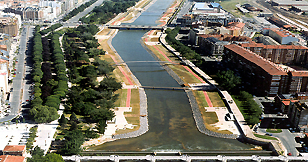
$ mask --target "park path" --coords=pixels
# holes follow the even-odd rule
[[[127,94],[126,107],[130,107],[131,95],[131,88],[127,88]],[[128,81],[130,85],[134,85],[133,84],[131,80],[121,66],[118,66],[118,67],[121,72],[125,77]],[[116,64],[118,63],[114,56],[108,54],[113,60],[115,63]],[[124,86],[123,88],[125,88]]]

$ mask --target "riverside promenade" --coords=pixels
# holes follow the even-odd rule
[[[234,121],[237,127],[238,131],[241,135],[236,138],[239,138],[245,142],[265,146],[274,151],[278,154],[282,154],[286,155],[287,151],[286,149],[279,140],[269,140],[256,137],[245,121],[244,117],[237,106],[235,102],[227,102],[233,100],[230,94],[226,91],[222,91],[216,87],[217,83],[209,76],[191,62],[181,57],[179,52],[178,52],[166,42],[165,38],[167,34],[162,33],[159,39],[160,43],[167,49],[177,57],[202,78],[204,79],[204,81],[217,89],[221,98],[223,98],[224,102],[228,109],[229,113],[234,114]],[[204,133],[211,136],[220,137],[225,137],[218,133],[213,132],[206,129],[202,119],[200,111],[196,107],[198,106],[196,102],[192,93],[187,92],[190,102],[192,106],[193,115],[195,119],[196,124],[200,132]],[[235,138],[234,136],[227,136],[224,138]]]

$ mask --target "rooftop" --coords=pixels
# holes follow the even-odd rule
[[[268,61],[260,56],[242,47],[235,44],[230,44],[232,45],[225,45],[225,49],[226,48],[236,53],[244,58],[249,61],[253,63],[261,68],[269,74],[272,75],[287,75],[287,72],[286,72],[281,68],[275,64],[269,61]]]
[[[25,150],[26,148],[26,146],[24,145],[6,145],[4,149],[3,148],[3,152],[21,152]]]
[[[243,28],[245,25],[245,23],[239,22],[231,22],[227,24],[229,25],[227,26],[231,26],[239,28]]]
[[[0,158],[0,162],[24,162],[25,158],[26,157],[21,156],[17,156],[5,155],[1,155]]]
[[[291,71],[291,75],[294,77],[308,77],[308,71]]]
[[[284,5],[295,6],[301,5],[299,6],[308,6],[308,2],[306,1],[300,1],[286,0],[272,0],[272,2],[274,2],[280,5]]]
[[[274,32],[280,36],[283,37],[295,37],[292,33],[286,30],[279,28],[271,28],[270,30]]]

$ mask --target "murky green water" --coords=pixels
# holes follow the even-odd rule
[[[94,147],[95,150],[114,151],[167,151],[193,151],[216,150],[236,150],[249,149],[249,146],[236,140],[216,138],[202,134],[197,130],[187,95],[184,91],[152,90],[146,90],[148,106],[149,131],[145,134],[135,138],[119,140],[107,143]],[[140,45],[140,40],[146,31],[126,30],[128,31],[120,31],[112,41],[113,45],[124,61],[155,61],[153,57]],[[151,86],[172,87],[181,86],[157,63],[128,63],[129,68],[138,79],[143,86]],[[173,0],[157,0],[157,2],[148,9],[148,11],[143,13],[133,24],[151,25],[155,25],[155,22],[170,4]]]

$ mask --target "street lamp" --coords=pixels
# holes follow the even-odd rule
[[[274,129],[276,129],[276,125],[281,124],[279,123],[275,123],[275,119],[273,119],[272,122],[273,126],[274,124]]]

